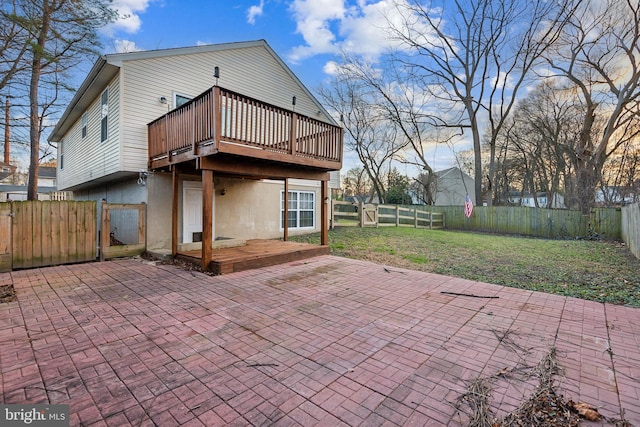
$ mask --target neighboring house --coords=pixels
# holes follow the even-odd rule
[[[467,174],[463,172],[457,167],[453,167],[443,170],[434,172],[435,177],[435,181],[433,185],[434,190],[434,205],[439,206],[464,206],[468,194],[474,205],[476,205],[475,194],[475,180]]]
[[[624,186],[606,186],[599,188],[596,192],[596,204],[603,206],[622,206],[634,203],[640,199],[640,195],[635,195],[632,188]]]
[[[0,182],[6,178],[7,178],[12,175],[15,171],[16,170],[16,166],[4,162],[0,162]]]
[[[536,207],[536,197],[537,199],[538,207],[545,208],[562,209],[566,208],[564,201],[564,196],[558,193],[554,193],[551,201],[550,201],[548,192],[540,192],[536,194],[535,198],[532,194],[519,192],[515,191],[510,191],[508,198],[509,204],[528,207]]]
[[[461,206],[465,204],[467,193],[475,206],[475,194],[474,179],[456,167],[452,167],[444,170],[434,172],[433,181],[431,185],[431,192],[434,199],[432,205],[443,206]],[[425,193],[424,182],[414,181],[407,190],[412,200],[413,204],[426,204],[428,199]],[[425,179],[423,174],[419,179]]]
[[[340,170],[342,162],[342,129],[264,40],[106,55],[99,57],[48,139],[58,142],[58,189],[74,191],[74,199],[105,200],[115,203],[148,203],[147,246],[149,250],[177,252],[202,239],[243,239],[287,237],[289,233],[322,232],[322,244],[326,244],[327,206],[330,197],[329,182],[340,182],[331,172]]]
[[[50,200],[50,194],[57,191],[56,182],[56,168],[47,166],[38,166],[38,177],[37,186],[38,200]],[[12,201],[23,201],[27,200],[27,185],[22,185],[10,183],[0,183],[0,202],[11,200]]]

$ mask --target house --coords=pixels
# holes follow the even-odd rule
[[[176,253],[195,247],[201,248],[203,265],[209,257],[212,245],[197,243],[202,241],[288,238],[289,234],[321,232],[323,246],[327,244],[329,183],[340,180],[329,173],[341,169],[343,130],[264,40],[105,55],[98,59],[48,139],[58,143],[58,189],[74,191],[74,199],[101,200],[116,203],[147,203],[147,248],[151,251]]]
[[[552,197],[546,192],[538,192],[535,197],[530,193],[525,193],[518,191],[510,191],[508,197],[509,204],[528,207],[536,207],[536,198],[537,200],[537,207],[544,208],[563,209],[567,207],[564,202],[564,196],[558,193],[553,193]]]
[[[51,194],[57,192],[56,181],[56,167],[46,166],[39,165],[38,170],[38,175],[37,186],[38,200],[50,200]],[[0,182],[0,202],[11,200],[14,201],[22,201],[27,200],[27,186],[24,180],[22,184],[14,182],[6,182],[10,179],[10,175],[4,176],[5,182]],[[11,166],[13,169],[12,175],[15,171],[15,166]],[[0,166],[1,171],[2,166]]]
[[[431,191],[434,199],[432,205],[441,206],[456,206],[465,204],[467,193],[475,206],[475,194],[474,179],[456,167],[452,167],[447,169],[439,171],[435,171],[432,184]],[[425,200],[423,184],[415,182],[410,189],[410,194],[413,200],[414,204],[424,204]]]
[[[622,206],[634,203],[640,199],[640,194],[634,194],[634,190],[633,186],[602,186],[596,190],[595,202],[599,206]],[[636,187],[636,188],[640,187],[640,182]]]
[[[7,162],[0,162],[0,181],[1,181],[10,176],[15,172],[16,168],[16,166],[12,165]]]

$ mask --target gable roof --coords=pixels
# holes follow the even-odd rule
[[[434,174],[439,178],[444,178],[444,177],[453,173],[457,174],[457,176],[463,176],[472,180],[473,180],[473,178],[464,172],[463,172],[457,167],[453,167],[446,169],[434,172]]]
[[[132,60],[159,58],[174,56],[213,52],[254,47],[264,47],[267,51],[300,87],[326,116],[333,125],[339,125],[311,93],[301,81],[275,52],[264,39],[260,40],[215,44],[124,53],[108,54],[101,56],[94,64],[91,70],[77,91],[48,138],[49,141],[60,141],[63,136],[80,117],[93,101],[97,98],[107,85],[118,73],[124,62]]]

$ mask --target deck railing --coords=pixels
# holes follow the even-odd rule
[[[224,144],[257,149],[274,153],[281,153],[283,162],[293,157],[327,162],[334,165],[342,161],[343,132],[341,128],[228,90],[216,86],[185,104],[161,117],[148,125],[149,157],[152,163],[161,159],[166,164],[173,163],[172,158],[181,153],[190,153],[195,156],[213,152],[202,148],[214,145],[216,152],[225,152]],[[248,150],[243,154],[251,156],[252,151]]]

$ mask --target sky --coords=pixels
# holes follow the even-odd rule
[[[114,8],[124,17],[104,30],[105,52],[157,49],[229,42],[265,39],[310,89],[319,84],[326,76],[332,62],[337,60],[342,50],[372,56],[380,54],[385,47],[384,37],[375,30],[383,25],[385,17],[381,11],[389,7],[391,0],[248,0],[114,0]]]
[[[113,4],[121,18],[103,30],[104,53],[125,52],[264,39],[312,92],[316,93],[321,84],[328,82],[342,51],[366,57],[373,60],[391,45],[381,29],[393,12],[390,6],[394,0],[114,0]],[[453,165],[451,149],[440,147],[432,158],[436,169],[443,169]],[[343,172],[359,165],[354,153],[345,152]],[[401,173],[410,175],[414,173],[410,168],[397,164]]]

